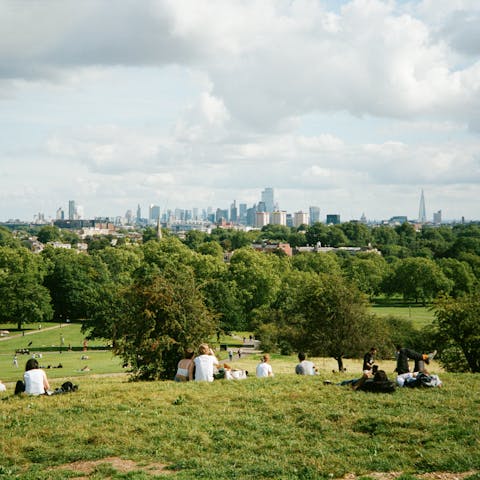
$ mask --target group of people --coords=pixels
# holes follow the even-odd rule
[[[401,387],[438,387],[442,386],[442,382],[437,375],[431,374],[425,368],[435,356],[437,352],[435,351],[428,354],[422,353],[397,345],[396,350],[396,381],[391,381],[384,370],[380,370],[375,363],[375,357],[377,353],[377,349],[373,347],[364,355],[361,378],[344,381],[339,385],[351,385],[353,389],[382,392],[390,392],[394,390],[396,386]],[[413,360],[415,363],[412,373],[409,367],[409,360]]]
[[[186,349],[184,353],[184,358],[178,362],[177,369],[174,380],[178,382],[193,381],[191,380],[212,382],[214,379],[214,374],[218,368],[219,362],[212,348],[210,348],[208,344],[201,344],[198,350],[198,354],[196,357],[194,350],[190,348]]]

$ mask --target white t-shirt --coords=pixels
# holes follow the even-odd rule
[[[273,376],[273,372],[272,367],[269,363],[263,362],[262,362],[257,365],[256,370],[256,376],[259,377],[264,377]]]
[[[214,366],[219,364],[219,363],[216,357],[212,355],[208,355],[204,354],[199,356],[194,359],[195,369],[195,381],[207,381],[211,382],[214,380],[213,376],[214,370]]]
[[[46,379],[46,375],[44,371],[40,369],[32,369],[24,373],[25,391],[27,394],[34,395],[45,394],[44,380]]]

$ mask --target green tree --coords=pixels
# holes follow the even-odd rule
[[[451,293],[454,297],[456,297],[463,293],[470,293],[472,290],[476,282],[475,276],[469,264],[453,258],[442,258],[437,261],[438,264],[447,278],[452,282],[453,286]]]
[[[50,242],[59,241],[61,238],[61,233],[59,228],[52,225],[46,225],[41,227],[37,235],[38,241],[44,244]]]
[[[438,300],[435,305],[435,310],[436,324],[440,332],[448,337],[454,344],[460,348],[464,355],[472,372],[476,373],[480,372],[480,288],[478,288],[472,293],[463,295],[456,299],[449,297],[443,297]]]
[[[357,222],[346,222],[342,224],[341,223],[340,227],[346,236],[348,240],[349,246],[366,247],[371,241],[371,233],[369,228],[365,225],[361,223]]]
[[[360,355],[379,340],[386,332],[381,320],[371,315],[368,310],[368,303],[364,295],[350,282],[338,275],[319,275],[309,272],[296,271],[289,274],[277,301],[269,311],[263,311],[261,316],[263,324],[258,328],[260,335],[268,333],[270,342],[274,341],[279,345],[285,343],[295,350],[302,350],[314,356],[330,356],[337,359],[339,370],[343,370],[343,357],[347,355],[354,356]],[[274,330],[268,324],[277,326]]]
[[[231,280],[233,280],[238,287],[239,297],[244,312],[244,316],[248,322],[252,320],[256,309],[270,305],[272,301],[276,298],[280,285],[281,272],[288,264],[288,259],[283,259],[275,255],[268,255],[263,253],[257,252],[250,248],[243,248],[236,251],[231,259],[229,271]]]
[[[386,261],[382,256],[375,253],[365,254],[361,253],[355,256],[350,255],[344,264],[343,269],[346,276],[357,285],[360,290],[371,298],[380,293],[383,281],[386,276],[388,271]]]
[[[75,251],[61,248],[54,248],[47,246],[42,253],[42,257],[49,260],[51,266],[44,280],[44,284],[50,292],[54,309],[54,317],[56,321],[75,320],[82,320],[88,317],[90,312],[98,302],[102,286],[108,279],[108,270],[105,264],[101,259],[91,255],[81,254]]]
[[[291,264],[294,269],[307,272],[308,271],[318,273],[341,274],[341,269],[340,264],[336,255],[332,253],[326,253],[306,252],[294,255],[291,260]]]
[[[20,241],[15,238],[12,234],[11,231],[6,228],[2,226],[0,226],[0,246],[16,247],[20,247]]]
[[[46,265],[41,257],[23,248],[0,247],[0,320],[6,322],[13,321],[17,323],[17,327],[21,331],[23,323],[32,322],[43,322],[51,320],[53,313],[48,290],[42,284],[46,271]]]
[[[138,271],[135,282],[124,290],[121,296],[123,307],[116,322],[114,352],[130,364],[135,378],[149,380],[173,378],[177,362],[181,357],[183,350],[188,347],[196,347],[200,343],[209,339],[216,329],[216,321],[204,303],[202,295],[198,288],[192,271],[188,268],[178,269],[168,267],[160,274],[148,267]]]
[[[432,260],[424,258],[417,257],[398,260],[393,266],[391,273],[386,279],[383,286],[384,291],[388,294],[400,293],[406,299],[414,299],[416,303],[420,300],[424,303],[432,299],[442,292],[448,293],[452,287],[452,283],[444,274],[438,265]]]

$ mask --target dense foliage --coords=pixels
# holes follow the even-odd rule
[[[319,223],[297,229],[269,224],[260,231],[242,232],[218,228],[210,233],[189,231],[182,241],[165,233],[160,241],[154,228],[145,229],[142,244],[130,244],[124,239],[116,244],[110,236],[87,239],[88,251],[83,253],[47,245],[40,255],[30,252],[23,231],[21,239],[0,227],[0,319],[17,321],[19,329],[24,321],[81,321],[89,337],[108,339],[141,378],[168,377],[183,348],[208,339],[213,332],[254,329],[268,349],[285,352],[303,349],[313,354],[334,356],[340,363],[343,356],[356,356],[374,343],[384,352],[390,352],[396,342],[412,344],[421,336],[395,318],[380,319],[368,314],[368,300],[381,296],[401,297],[405,301],[428,304],[438,298],[436,332],[446,352],[456,349],[463,355],[471,370],[479,368],[470,358],[480,355],[480,348],[469,332],[478,322],[473,306],[480,279],[480,226],[475,224],[434,227],[426,226],[417,232],[412,225],[368,227],[356,221],[330,227]],[[328,253],[305,252],[287,256],[278,248],[267,254],[251,248],[252,243],[265,245],[288,241],[294,248],[307,245],[358,248],[355,253],[342,248]],[[42,227],[36,234],[46,242],[71,240],[72,246],[78,242],[78,236],[50,227]],[[132,329],[141,339],[130,335]]]

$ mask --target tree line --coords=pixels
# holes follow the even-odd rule
[[[314,356],[333,356],[341,369],[344,356],[359,356],[374,343],[387,356],[397,342],[417,348],[442,345],[445,364],[453,368],[480,371],[480,323],[478,319],[480,264],[480,226],[475,224],[423,229],[417,232],[411,225],[370,228],[354,221],[336,226],[318,224],[297,229],[269,225],[259,232],[244,232],[215,229],[210,235],[196,231],[188,232],[183,240],[167,235],[159,242],[151,228],[144,229],[142,243],[138,245],[122,241],[113,246],[107,237],[88,238],[88,253],[48,246],[38,255],[28,250],[28,243],[0,226],[0,322],[17,322],[19,330],[26,321],[80,321],[85,333],[92,338],[103,338],[112,342],[114,351],[129,363],[138,378],[170,378],[178,358],[185,347],[199,344],[217,333],[238,330],[255,330],[265,349],[287,353],[300,349]],[[379,318],[371,313],[368,301],[379,295],[400,295],[406,300],[425,303],[433,301],[436,313],[435,327],[427,333],[415,330],[411,322],[397,318]],[[372,246],[382,253],[301,253],[288,258],[281,250],[271,254],[258,253],[250,247],[252,241],[289,242],[295,245]],[[42,227],[37,233],[42,240],[65,239],[65,233],[53,227]],[[224,251],[235,250],[229,262],[224,262]],[[68,232],[71,242],[78,241]]]

